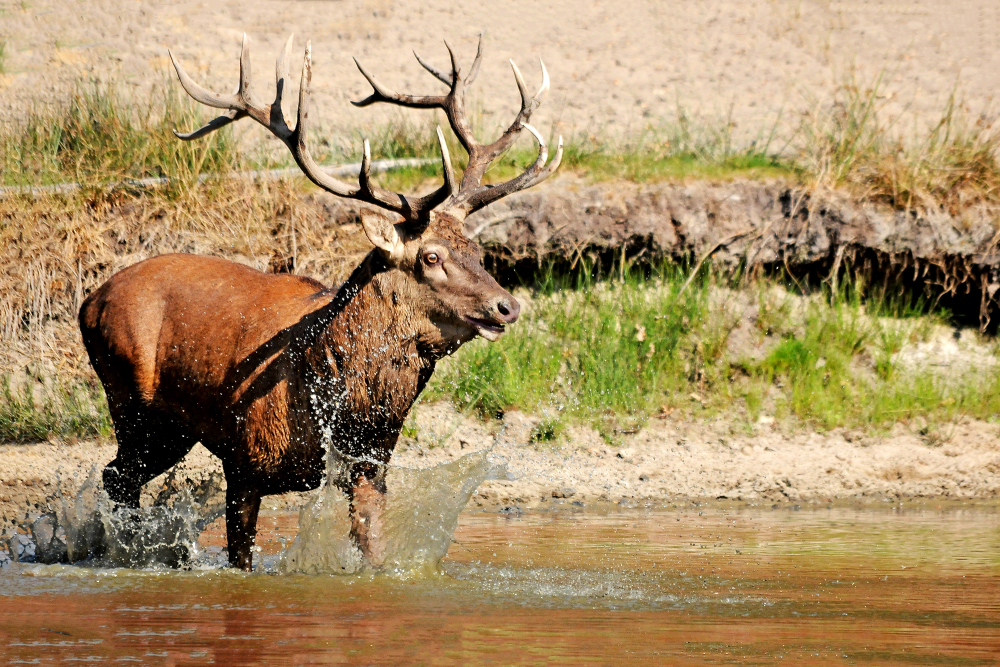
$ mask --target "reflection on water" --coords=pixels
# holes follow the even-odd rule
[[[859,665],[995,665],[1000,649],[1000,515],[992,508],[938,510],[928,506],[919,510],[694,509],[551,512],[513,516],[466,512],[440,572],[405,576],[327,576],[244,574],[226,570],[183,572],[107,570],[65,566],[16,565],[0,570],[0,654],[10,663],[54,664],[69,661],[130,661],[151,665],[248,664],[272,665],[337,664],[536,665],[540,664],[717,665],[724,664]],[[262,548],[273,561],[298,524],[294,514],[262,516]],[[218,523],[201,540],[208,551],[223,541]]]

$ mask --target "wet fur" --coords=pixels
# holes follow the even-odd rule
[[[141,486],[176,463],[199,441],[222,460],[227,482],[227,530],[231,565],[250,569],[260,496],[316,488],[326,472],[325,441],[352,463],[345,478],[336,480],[353,500],[359,487],[366,499],[384,493],[383,465],[389,461],[408,411],[432,375],[436,361],[476,335],[462,320],[462,312],[485,312],[486,297],[509,296],[481,267],[478,248],[447,223],[406,240],[407,254],[393,264],[378,249],[369,254],[339,290],[333,291],[308,278],[268,274],[220,259],[177,254],[149,259],[117,273],[83,302],[79,323],[89,358],[104,386],[118,439],[118,455],[105,470],[105,487],[115,501],[136,506]],[[449,289],[443,292],[422,278],[419,247],[428,236],[449,255]],[[363,550],[368,542],[367,509],[356,507],[353,534]],[[380,506],[378,497],[367,504]]]

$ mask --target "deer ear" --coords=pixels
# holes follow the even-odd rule
[[[392,261],[397,261],[402,258],[404,250],[403,241],[391,217],[380,212],[364,208],[361,213],[361,221],[365,234],[372,243],[383,252],[386,258]]]

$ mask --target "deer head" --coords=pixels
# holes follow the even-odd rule
[[[381,102],[409,108],[441,109],[469,159],[460,183],[456,178],[443,131],[437,127],[444,181],[437,190],[421,197],[410,197],[381,188],[372,180],[370,143],[364,139],[362,163],[357,186],[345,183],[327,174],[312,158],[306,142],[309,117],[311,70],[311,43],[307,43],[304,56],[295,129],[288,128],[280,103],[288,81],[288,64],[294,39],[290,36],[276,64],[276,95],[273,104],[262,103],[252,94],[248,40],[244,35],[240,65],[240,80],[236,93],[226,95],[212,92],[198,85],[186,73],[171,52],[170,57],[182,85],[191,98],[208,106],[227,110],[224,114],[191,133],[174,133],[183,140],[193,140],[249,115],[285,144],[303,173],[318,187],[337,196],[354,199],[389,212],[390,216],[366,209],[362,215],[362,225],[369,240],[375,245],[397,284],[420,303],[420,309],[448,343],[458,345],[478,334],[491,341],[500,338],[506,325],[515,322],[520,311],[517,301],[483,270],[479,246],[462,235],[465,217],[505,196],[541,182],[558,168],[562,155],[562,137],[552,162],[548,161],[548,146],[538,131],[527,123],[549,86],[549,76],[540,60],[543,81],[535,95],[531,95],[517,66],[510,60],[522,102],[520,111],[506,131],[492,144],[480,144],[474,137],[465,113],[465,92],[478,73],[482,55],[482,37],[469,73],[464,78],[452,48],[445,43],[451,60],[450,72],[441,71],[414,53],[419,64],[450,89],[445,95],[419,96],[394,93],[385,88],[355,59],[358,68],[374,89],[372,94],[354,105],[362,107]],[[488,166],[512,146],[522,129],[527,129],[540,146],[536,161],[517,177],[499,184],[481,183]]]

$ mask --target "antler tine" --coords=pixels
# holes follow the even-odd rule
[[[270,123],[280,125],[287,128],[287,123],[284,116],[284,111],[282,107],[282,102],[285,90],[288,84],[289,76],[289,61],[293,44],[294,34],[290,35],[276,61],[275,68],[275,95],[274,100],[270,106]]]
[[[470,86],[475,80],[479,72],[483,51],[483,34],[480,32],[478,43],[476,56],[470,69],[470,73],[466,78],[464,82],[465,86]]]
[[[446,40],[444,44],[449,54],[450,58],[453,76],[455,82],[460,81],[460,66],[453,50]]]
[[[450,153],[445,138],[444,134],[440,126],[437,126],[437,132],[442,158],[442,163],[445,185],[448,191],[449,195],[453,196],[458,192],[453,166],[451,162]]]
[[[441,70],[435,67],[421,58],[421,57],[414,49],[413,54],[420,65],[442,82],[449,86],[453,85],[453,77],[446,74]]]
[[[168,48],[168,54],[178,76],[180,82],[185,91],[195,100],[209,107],[225,109],[241,108],[241,102],[237,94],[226,95],[209,91],[192,80]]]
[[[250,108],[254,107],[252,95],[250,88],[251,84],[251,67],[249,51],[249,41],[245,32],[242,41],[240,61],[240,76],[238,94],[246,107]]]
[[[293,44],[294,36],[294,32],[288,38],[276,62],[276,82],[288,81],[289,73],[289,60]]]
[[[289,61],[293,44],[294,34],[291,34],[288,39],[276,62],[276,68],[275,73],[276,79],[276,94],[275,103],[280,105],[280,101],[289,78]]]
[[[354,58],[356,65],[361,73],[373,88],[373,93],[363,100],[350,102],[357,107],[364,107],[381,102],[385,102],[412,108],[443,108],[445,101],[445,96],[418,96],[394,93],[382,86],[375,77],[366,70],[356,58]]]
[[[513,60],[509,60],[522,100],[522,109],[529,107],[533,101],[532,97],[529,95],[526,84],[520,71]]]
[[[248,116],[246,112],[238,110],[230,110],[219,116],[200,128],[187,133],[178,132],[176,128],[172,130],[173,134],[179,139],[187,141],[198,139],[239,119]]]
[[[540,105],[542,97],[550,89],[550,80],[549,75],[543,61],[539,57],[539,62],[543,77],[543,81],[535,95],[534,98],[536,105]]]
[[[563,154],[563,140],[562,135],[558,136],[556,153],[551,162],[542,169],[534,172],[530,181],[522,187],[526,188],[531,187],[543,181],[556,171],[560,165]],[[534,134],[537,139],[541,140],[539,133],[531,126],[526,124],[525,127]],[[540,160],[540,164],[544,164],[544,160]],[[539,165],[538,161],[535,165]]]
[[[460,195],[456,198],[458,207],[467,209],[468,215],[510,194],[537,184],[549,177],[560,165],[563,153],[563,139],[559,136],[556,154],[551,162],[546,166],[548,155],[548,147],[540,133],[530,124],[524,123],[523,128],[528,130],[534,137],[539,145],[539,153],[535,162],[517,177],[503,183],[495,185],[482,186],[472,191],[464,197]]]

